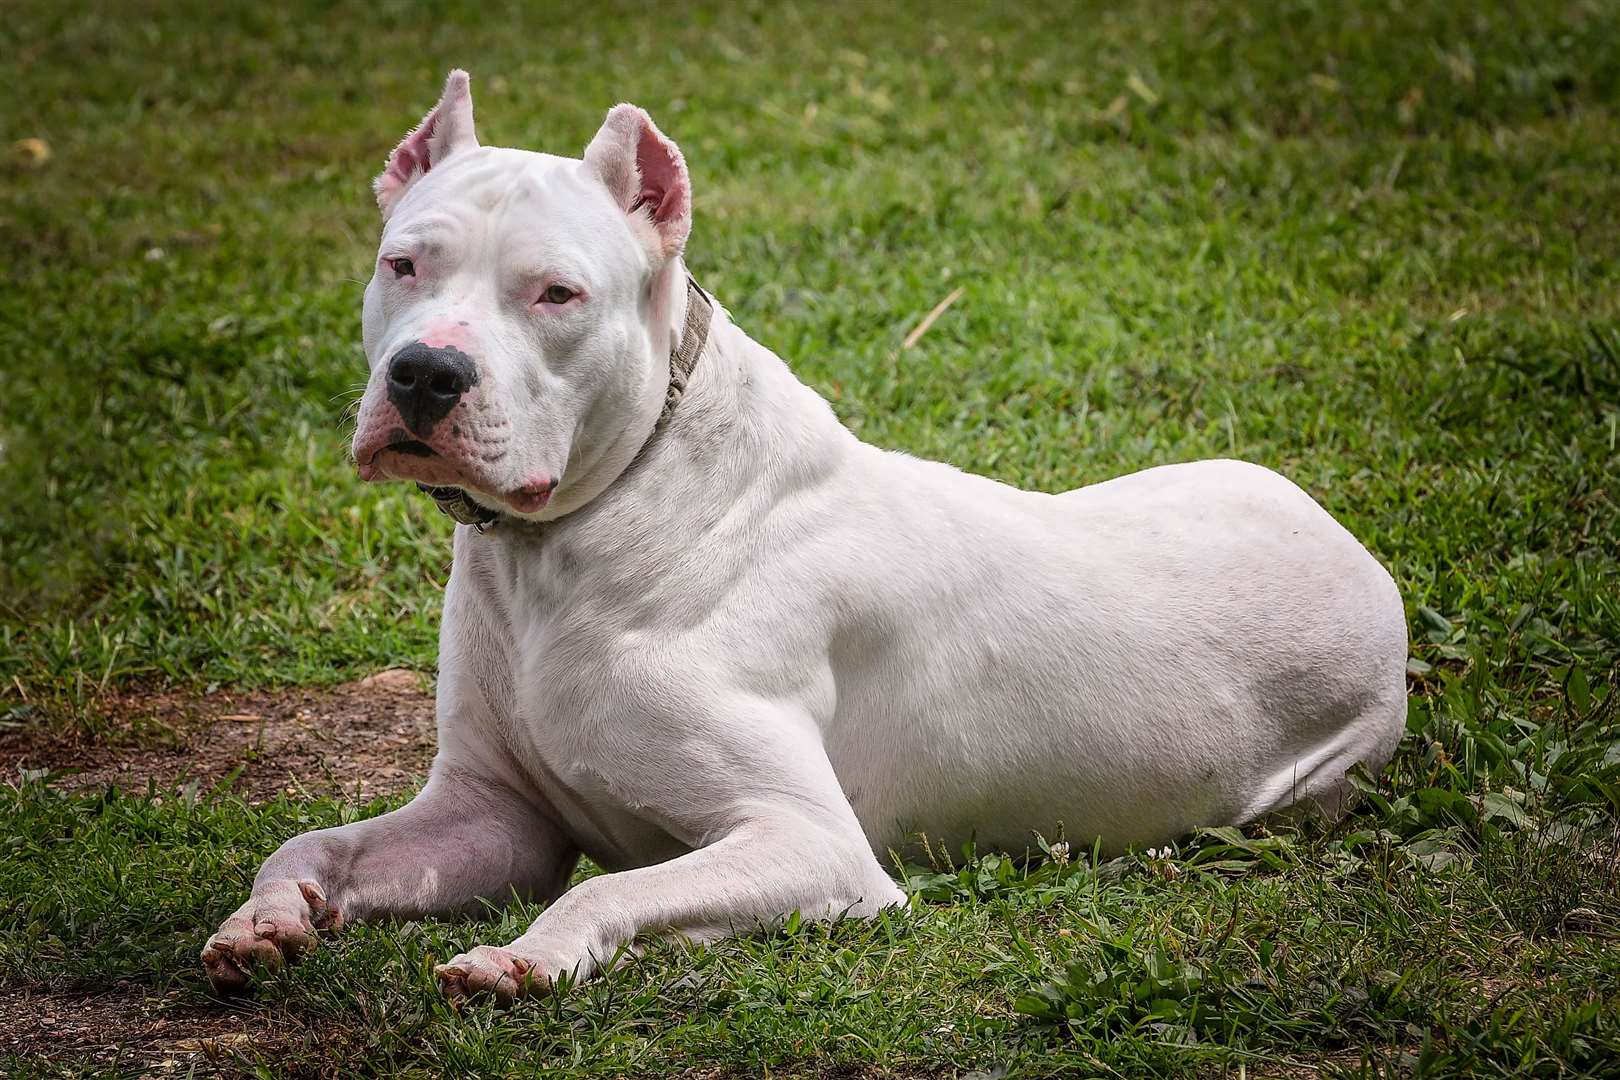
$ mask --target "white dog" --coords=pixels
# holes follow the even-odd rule
[[[346,919],[466,911],[519,894],[554,901],[517,941],[477,947],[437,969],[447,994],[544,992],[561,973],[589,976],[644,934],[711,939],[798,911],[810,916],[868,915],[904,899],[880,860],[915,834],[1024,851],[1037,829],[1115,850],[1309,804],[1337,813],[1354,763],[1384,764],[1404,729],[1407,642],[1402,600],[1382,566],[1297,486],[1260,466],[1221,460],[1157,468],[1060,495],[1033,493],[859,442],[819,397],[690,282],[681,257],[692,214],[683,155],[640,108],[617,105],[579,160],[477,144],[467,75],[455,71],[439,103],[395,151],[375,186],[385,222],[375,273],[364,295],[364,343],[371,370],[352,449],[363,479],[417,479],[460,519],[439,644],[438,753],[426,786],[406,807],[370,820],[291,838],[262,866],[249,899],[208,943],[202,957],[216,988],[241,987],[253,962],[275,963]],[[564,891],[581,852],[610,872]]]

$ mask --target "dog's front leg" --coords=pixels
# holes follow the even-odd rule
[[[662,864],[592,878],[575,886],[544,912],[526,933],[506,947],[479,946],[437,968],[443,991],[453,999],[488,992],[506,1002],[524,994],[547,992],[561,973],[586,978],[642,935],[676,932],[695,940],[711,940],[764,926],[794,910],[818,918],[873,915],[883,907],[904,903],[904,895],[882,870],[863,839],[788,813],[749,821],[713,844]]]
[[[427,785],[409,804],[395,811],[352,824],[305,833],[286,842],[261,866],[249,898],[207,942],[201,957],[212,986],[221,993],[241,990],[254,963],[274,968],[312,945],[315,931],[373,916],[411,916],[466,911],[485,899],[501,901],[515,891],[547,900],[561,892],[577,859],[577,850],[549,821],[507,787],[463,770],[436,765]]]
[[[506,1001],[522,995],[547,993],[561,973],[587,978],[640,937],[673,932],[695,940],[710,940],[759,928],[795,911],[820,920],[843,915],[869,916],[886,907],[904,903],[904,894],[878,863],[818,741],[799,728],[774,743],[758,741],[759,729],[748,729],[748,757],[698,746],[690,759],[678,752],[661,761],[669,774],[683,778],[678,792],[665,785],[649,797],[645,787],[638,801],[665,821],[703,830],[703,845],[670,861],[591,878],[575,886],[544,911],[526,933],[505,947],[479,946],[437,968],[443,991],[453,999],[486,992]],[[714,767],[715,762],[749,763],[744,776]]]

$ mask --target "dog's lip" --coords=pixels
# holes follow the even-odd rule
[[[455,459],[446,456],[421,440],[398,438],[375,449],[367,461],[357,464],[362,480],[400,479],[413,480],[435,486],[457,487],[505,504],[519,514],[537,513],[548,505],[559,484],[559,479],[544,472],[533,474],[522,484],[503,493],[476,481]],[[418,463],[431,471],[429,480],[413,474]],[[431,475],[440,469],[448,469],[450,475]],[[391,461],[387,455],[397,455]]]
[[[544,508],[548,503],[559,482],[556,478],[542,476],[534,479],[500,497],[505,502],[521,513],[532,513]]]
[[[366,460],[356,460],[357,471],[363,481],[396,479],[409,480],[439,485],[466,486],[464,470],[452,459],[447,457],[423,441],[409,438],[398,438],[377,447]],[[425,467],[429,472],[429,477],[417,475],[418,470]],[[432,475],[447,472],[451,475]]]
[[[436,458],[442,456],[433,447],[423,441],[409,437],[403,430],[398,430],[390,440],[376,446],[364,461],[357,460],[357,465],[361,468],[374,467],[383,454],[393,452],[420,458]]]
[[[436,450],[426,443],[416,439],[407,439],[390,443],[378,449],[378,454],[386,451],[405,454],[418,457],[435,457],[440,456]],[[374,460],[376,455],[372,455]]]
[[[362,465],[374,465],[386,453],[396,453],[407,456],[425,459],[439,459],[444,456],[427,442],[411,437],[400,429],[389,441],[377,446]]]
[[[560,479],[546,471],[531,473],[523,483],[505,490],[480,480],[483,470],[471,467],[471,463],[446,455],[420,439],[411,439],[410,432],[395,429],[390,440],[373,450],[366,460],[355,460],[355,466],[364,482],[379,479],[411,479],[430,486],[455,487],[503,502],[518,513],[537,513],[548,505]]]

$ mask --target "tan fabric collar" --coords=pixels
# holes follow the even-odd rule
[[[712,298],[688,275],[686,315],[680,340],[670,356],[670,377],[664,406],[652,432],[637,455],[638,461],[672,414],[685,392],[692,372],[706,343],[713,316]],[[434,486],[418,483],[419,489],[432,498],[441,510],[458,523],[470,525],[482,533],[502,520],[507,515],[474,502],[460,487]]]

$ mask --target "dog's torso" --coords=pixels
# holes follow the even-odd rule
[[[1117,846],[1168,839],[1195,826],[1240,822],[1308,800],[1335,812],[1351,764],[1387,760],[1404,722],[1405,619],[1390,577],[1354,539],[1293,484],[1260,467],[1225,460],[1156,469],[1052,497],[861,444],[785,366],[717,313],[710,345],[681,407],[628,473],[584,509],[545,525],[503,524],[486,535],[459,529],[441,653],[441,742],[447,762],[471,761],[531,793],[586,852],[612,868],[659,861],[701,845],[717,804],[775,797],[795,757],[763,750],[821,746],[870,844],[881,853],[915,835],[1023,849],[1036,831]]]

